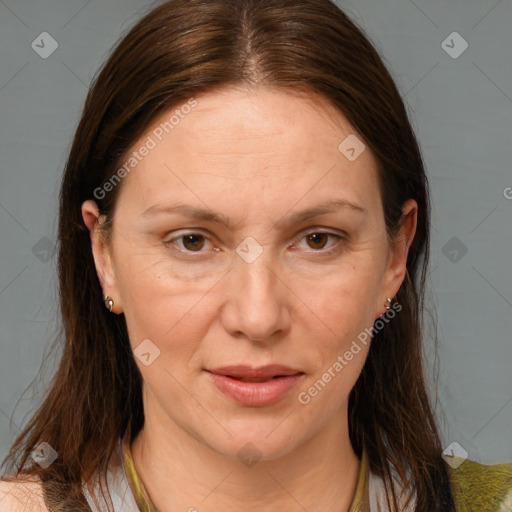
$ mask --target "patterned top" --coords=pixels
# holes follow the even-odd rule
[[[451,485],[455,500],[457,512],[512,512],[512,463],[504,464],[484,465],[468,459],[464,461],[456,459],[450,469]],[[118,450],[109,466],[106,482],[93,482],[83,486],[83,491],[92,512],[159,512],[151,501],[147,492],[135,469],[130,447],[130,436],[128,431],[119,441]],[[390,512],[387,506],[384,482],[379,476],[371,472],[366,452],[363,449],[355,495],[349,512]],[[406,509],[403,502],[399,503],[399,512],[413,512],[416,499],[415,495]],[[397,479],[395,484],[398,496],[400,490]]]

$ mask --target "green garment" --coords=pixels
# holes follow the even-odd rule
[[[512,463],[485,465],[468,459],[463,462],[457,469],[451,469],[452,486],[457,512],[512,512]]]

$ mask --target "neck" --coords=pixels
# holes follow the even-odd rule
[[[155,415],[147,414],[144,427],[133,440],[131,447],[135,468],[151,500],[160,512],[174,512],[178,511],[205,512],[222,510],[227,512],[242,510],[249,512],[293,510],[349,512],[355,494],[360,466],[360,462],[353,450],[349,438],[345,410],[343,415],[334,418],[325,428],[298,447],[272,460],[259,460],[253,464],[245,464],[238,460],[219,453],[192,436],[167,418],[167,422],[156,421]]]

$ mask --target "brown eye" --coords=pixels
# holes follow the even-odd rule
[[[204,236],[199,234],[191,234],[180,237],[183,241],[183,246],[188,250],[193,251],[197,251],[202,249],[204,245]]]
[[[300,236],[300,245],[307,253],[327,256],[328,255],[332,255],[341,251],[342,247],[342,243],[346,238],[345,236],[331,232],[317,231],[310,231],[310,232]],[[307,245],[307,249],[304,245],[304,241]]]
[[[326,233],[313,233],[307,236],[308,245],[312,248],[315,249],[320,249],[324,248],[330,235]],[[312,244],[314,245],[310,245],[310,241]]]

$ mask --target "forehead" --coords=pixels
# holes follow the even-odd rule
[[[282,153],[319,144],[323,150],[322,140],[327,136],[338,138],[340,131],[347,134],[355,132],[344,116],[339,112],[324,98],[311,92],[298,91],[263,87],[240,88],[230,87],[204,94],[196,98],[197,104],[180,122],[179,131],[185,137],[195,137],[198,145],[207,145],[212,139],[216,144],[220,138],[231,144],[239,143],[241,149],[251,150],[251,142],[261,151],[261,144],[270,144],[269,151],[275,151],[278,141],[285,140],[289,143],[300,142],[299,148],[287,146],[281,148]],[[155,121],[153,127],[159,128],[169,118],[168,111]],[[213,144],[208,151],[215,152]],[[181,109],[179,104],[176,109]]]
[[[146,205],[150,202],[160,202],[176,193],[186,192],[189,197],[200,194],[211,203],[222,201],[228,193],[232,201],[241,205],[264,195],[270,201],[291,202],[306,194],[311,197],[339,187],[344,197],[365,203],[378,202],[377,163],[372,153],[364,145],[347,119],[325,99],[315,94],[298,94],[294,91],[259,87],[250,89],[227,88],[203,94],[174,106],[156,118],[132,149],[136,151],[144,145],[151,145],[151,150],[138,161],[123,183],[123,187],[128,189],[120,195],[129,195],[132,204]],[[347,139],[359,154],[354,160],[353,153],[346,153]]]

